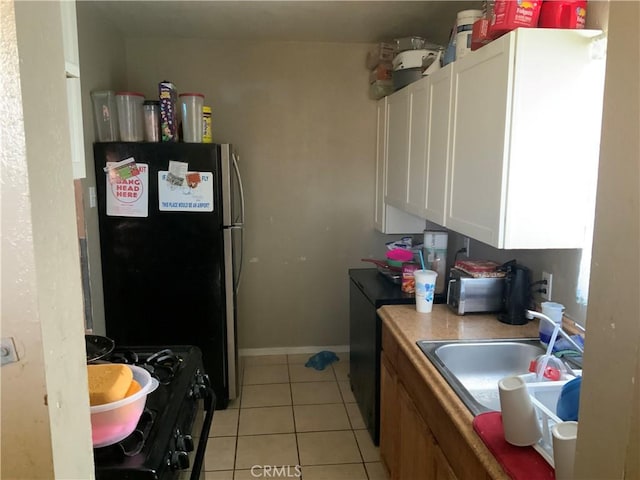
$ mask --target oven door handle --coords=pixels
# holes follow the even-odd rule
[[[210,386],[205,389],[204,406],[206,413],[201,432],[196,455],[192,468],[190,480],[198,480],[200,477],[206,451],[206,447],[215,409],[215,395],[213,390]]]

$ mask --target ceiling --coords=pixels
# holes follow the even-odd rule
[[[202,38],[224,40],[341,42],[372,43],[399,37],[415,35],[422,36],[433,43],[446,44],[456,17],[456,12],[470,8],[481,8],[482,1],[369,1],[365,0],[349,1],[342,0],[322,1],[164,1],[87,1],[91,8],[97,9],[102,17],[108,19],[128,37],[143,37],[158,36],[178,38]]]

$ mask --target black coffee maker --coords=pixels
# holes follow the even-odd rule
[[[504,323],[514,325],[524,325],[529,321],[525,312],[531,308],[532,297],[531,296],[531,274],[528,268],[517,264],[514,259],[500,266],[497,270],[506,272],[506,276],[503,293],[503,310],[498,316],[498,320]]]

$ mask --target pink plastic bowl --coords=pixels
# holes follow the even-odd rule
[[[396,248],[387,252],[386,255],[387,259],[388,259],[400,262],[408,262],[413,260],[413,252],[409,250]]]
[[[132,371],[133,377],[141,386],[141,390],[130,396],[114,402],[90,407],[91,414],[92,436],[93,448],[99,448],[114,444],[124,439],[134,431],[145,406],[147,395],[155,390],[159,384],[157,380],[151,377],[150,373],[143,368],[131,365],[127,365]]]

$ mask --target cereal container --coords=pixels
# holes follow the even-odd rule
[[[161,138],[163,142],[178,142],[177,108],[177,90],[174,84],[168,81],[159,82],[160,116]]]

